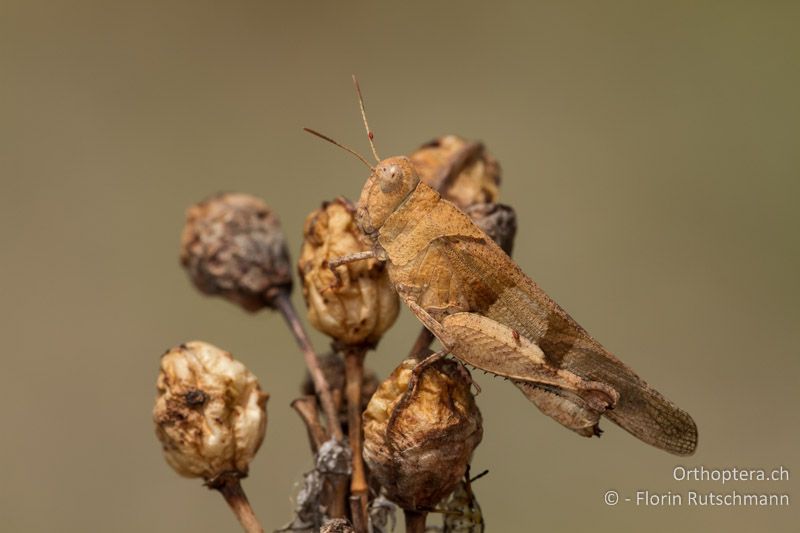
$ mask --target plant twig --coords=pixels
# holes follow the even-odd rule
[[[344,518],[346,514],[347,482],[347,477],[340,475],[323,474],[323,486],[318,503],[324,506],[326,515],[330,518]],[[304,396],[294,400],[291,405],[303,421],[307,429],[312,453],[316,456],[324,442],[328,441],[330,437],[319,422],[316,396]]]
[[[348,479],[347,476],[335,475],[326,476],[326,480],[329,484],[330,492],[325,498],[327,505],[327,514],[329,518],[346,518],[346,507]]]
[[[362,387],[364,371],[364,361],[366,350],[360,347],[346,347],[345,352],[346,390],[348,425],[348,434],[352,457],[352,473],[350,485],[351,496],[350,500],[353,525],[357,533],[367,533],[367,501],[368,487],[362,453],[363,439],[361,401],[362,403]]]
[[[353,528],[356,533],[364,533],[368,532],[368,518],[367,499],[365,494],[363,498],[358,495],[350,495],[350,506]]]
[[[294,400],[290,405],[298,414],[306,426],[308,432],[312,453],[316,454],[323,442],[327,441],[329,436],[324,428],[320,425],[318,414],[316,397],[312,396],[304,396]]]
[[[293,333],[298,344],[303,352],[306,365],[314,384],[315,390],[323,409],[327,423],[328,430],[338,442],[343,440],[343,435],[328,383],[320,367],[319,360],[311,344],[307,334],[286,291],[281,290],[277,295],[274,300]]]
[[[230,507],[246,533],[263,533],[263,529],[256,516],[241,485],[240,480],[238,476],[226,476],[219,480],[220,481],[211,487],[221,493]]]
[[[426,524],[427,512],[423,511],[418,511],[404,510],[406,529],[406,533],[424,533],[426,528]]]

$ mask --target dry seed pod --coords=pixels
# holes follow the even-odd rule
[[[234,359],[231,354],[207,343],[194,341],[173,348],[163,355],[157,383],[158,394],[153,412],[157,435],[162,444],[166,461],[178,474],[188,477],[202,477],[212,486],[219,477],[230,476],[243,477],[247,475],[249,464],[263,441],[267,423],[266,403],[269,396],[262,391],[255,376],[240,362]]]
[[[189,208],[186,223],[182,233],[180,259],[194,283],[201,292],[212,295],[221,295],[251,312],[273,304],[273,299],[279,290],[291,290],[291,267],[283,234],[277,217],[262,200],[250,195],[238,193],[226,193],[213,196]]]
[[[465,369],[454,361],[440,360],[425,368],[420,376],[413,394],[404,407],[397,404],[407,391],[413,368],[419,363],[414,358],[404,361],[377,390],[364,413],[364,459],[385,490],[388,498],[407,510],[429,511],[445,497],[452,492],[464,475],[472,454],[482,437],[482,418],[470,389],[471,384]],[[390,424],[395,409],[401,409],[394,416],[394,421]]]
[[[482,230],[490,236],[509,256],[512,254],[514,238],[517,230],[517,224],[515,211],[509,206],[504,204],[486,203],[481,203],[467,207],[464,211],[478,226]]]
[[[487,152],[481,143],[468,141],[456,135],[445,135],[423,145],[409,156],[423,182],[435,189],[444,197],[463,209],[473,204],[495,202],[497,198],[501,172],[499,164],[495,158]]]
[[[382,264],[374,259],[358,261],[337,267],[336,274],[327,266],[330,260],[370,249],[354,221],[354,207],[347,199],[340,198],[325,203],[306,218],[304,229],[304,241],[298,265],[310,321],[314,327],[332,337],[339,343],[347,346],[374,345],[394,322],[399,310],[399,299]]]

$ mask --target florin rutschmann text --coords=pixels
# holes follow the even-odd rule
[[[700,490],[694,487],[689,490],[659,490],[640,489],[625,491],[607,490],[603,497],[605,505],[614,506],[620,503],[631,504],[640,507],[785,507],[790,505],[790,494],[782,491],[765,491],[750,486],[736,490]],[[782,466],[774,468],[707,468],[703,466],[690,467],[676,466],[672,472],[672,480],[680,482],[710,482],[722,485],[733,482],[788,482],[790,475],[788,469]]]

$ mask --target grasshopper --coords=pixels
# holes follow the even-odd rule
[[[408,157],[379,158],[367,120],[360,88],[354,78],[364,125],[377,164],[373,166],[359,153],[311,129],[306,130],[352,153],[370,168],[370,174],[361,192],[355,222],[372,243],[372,249],[329,262],[332,269],[349,262],[371,258],[385,262],[389,277],[400,297],[427,329],[439,340],[443,348],[420,362],[413,375],[409,393],[413,390],[415,378],[430,363],[449,354],[468,365],[511,380],[543,413],[582,436],[600,436],[599,420],[602,415],[646,443],[678,455],[691,455],[697,446],[697,428],[690,415],[665,398],[593,338],[552,299],[463,212],[421,181]]]

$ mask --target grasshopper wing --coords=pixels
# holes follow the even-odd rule
[[[567,371],[585,380],[606,384],[620,395],[613,408],[602,413],[616,424],[643,441],[674,454],[687,455],[694,453],[697,442],[697,428],[690,415],[676,406],[651,387],[627,366],[605,349],[595,340],[541,289],[496,245],[488,239],[448,237],[446,245],[437,247],[446,256],[452,275],[471,288],[466,306],[469,311],[489,318],[514,330],[541,349],[548,366]]]

